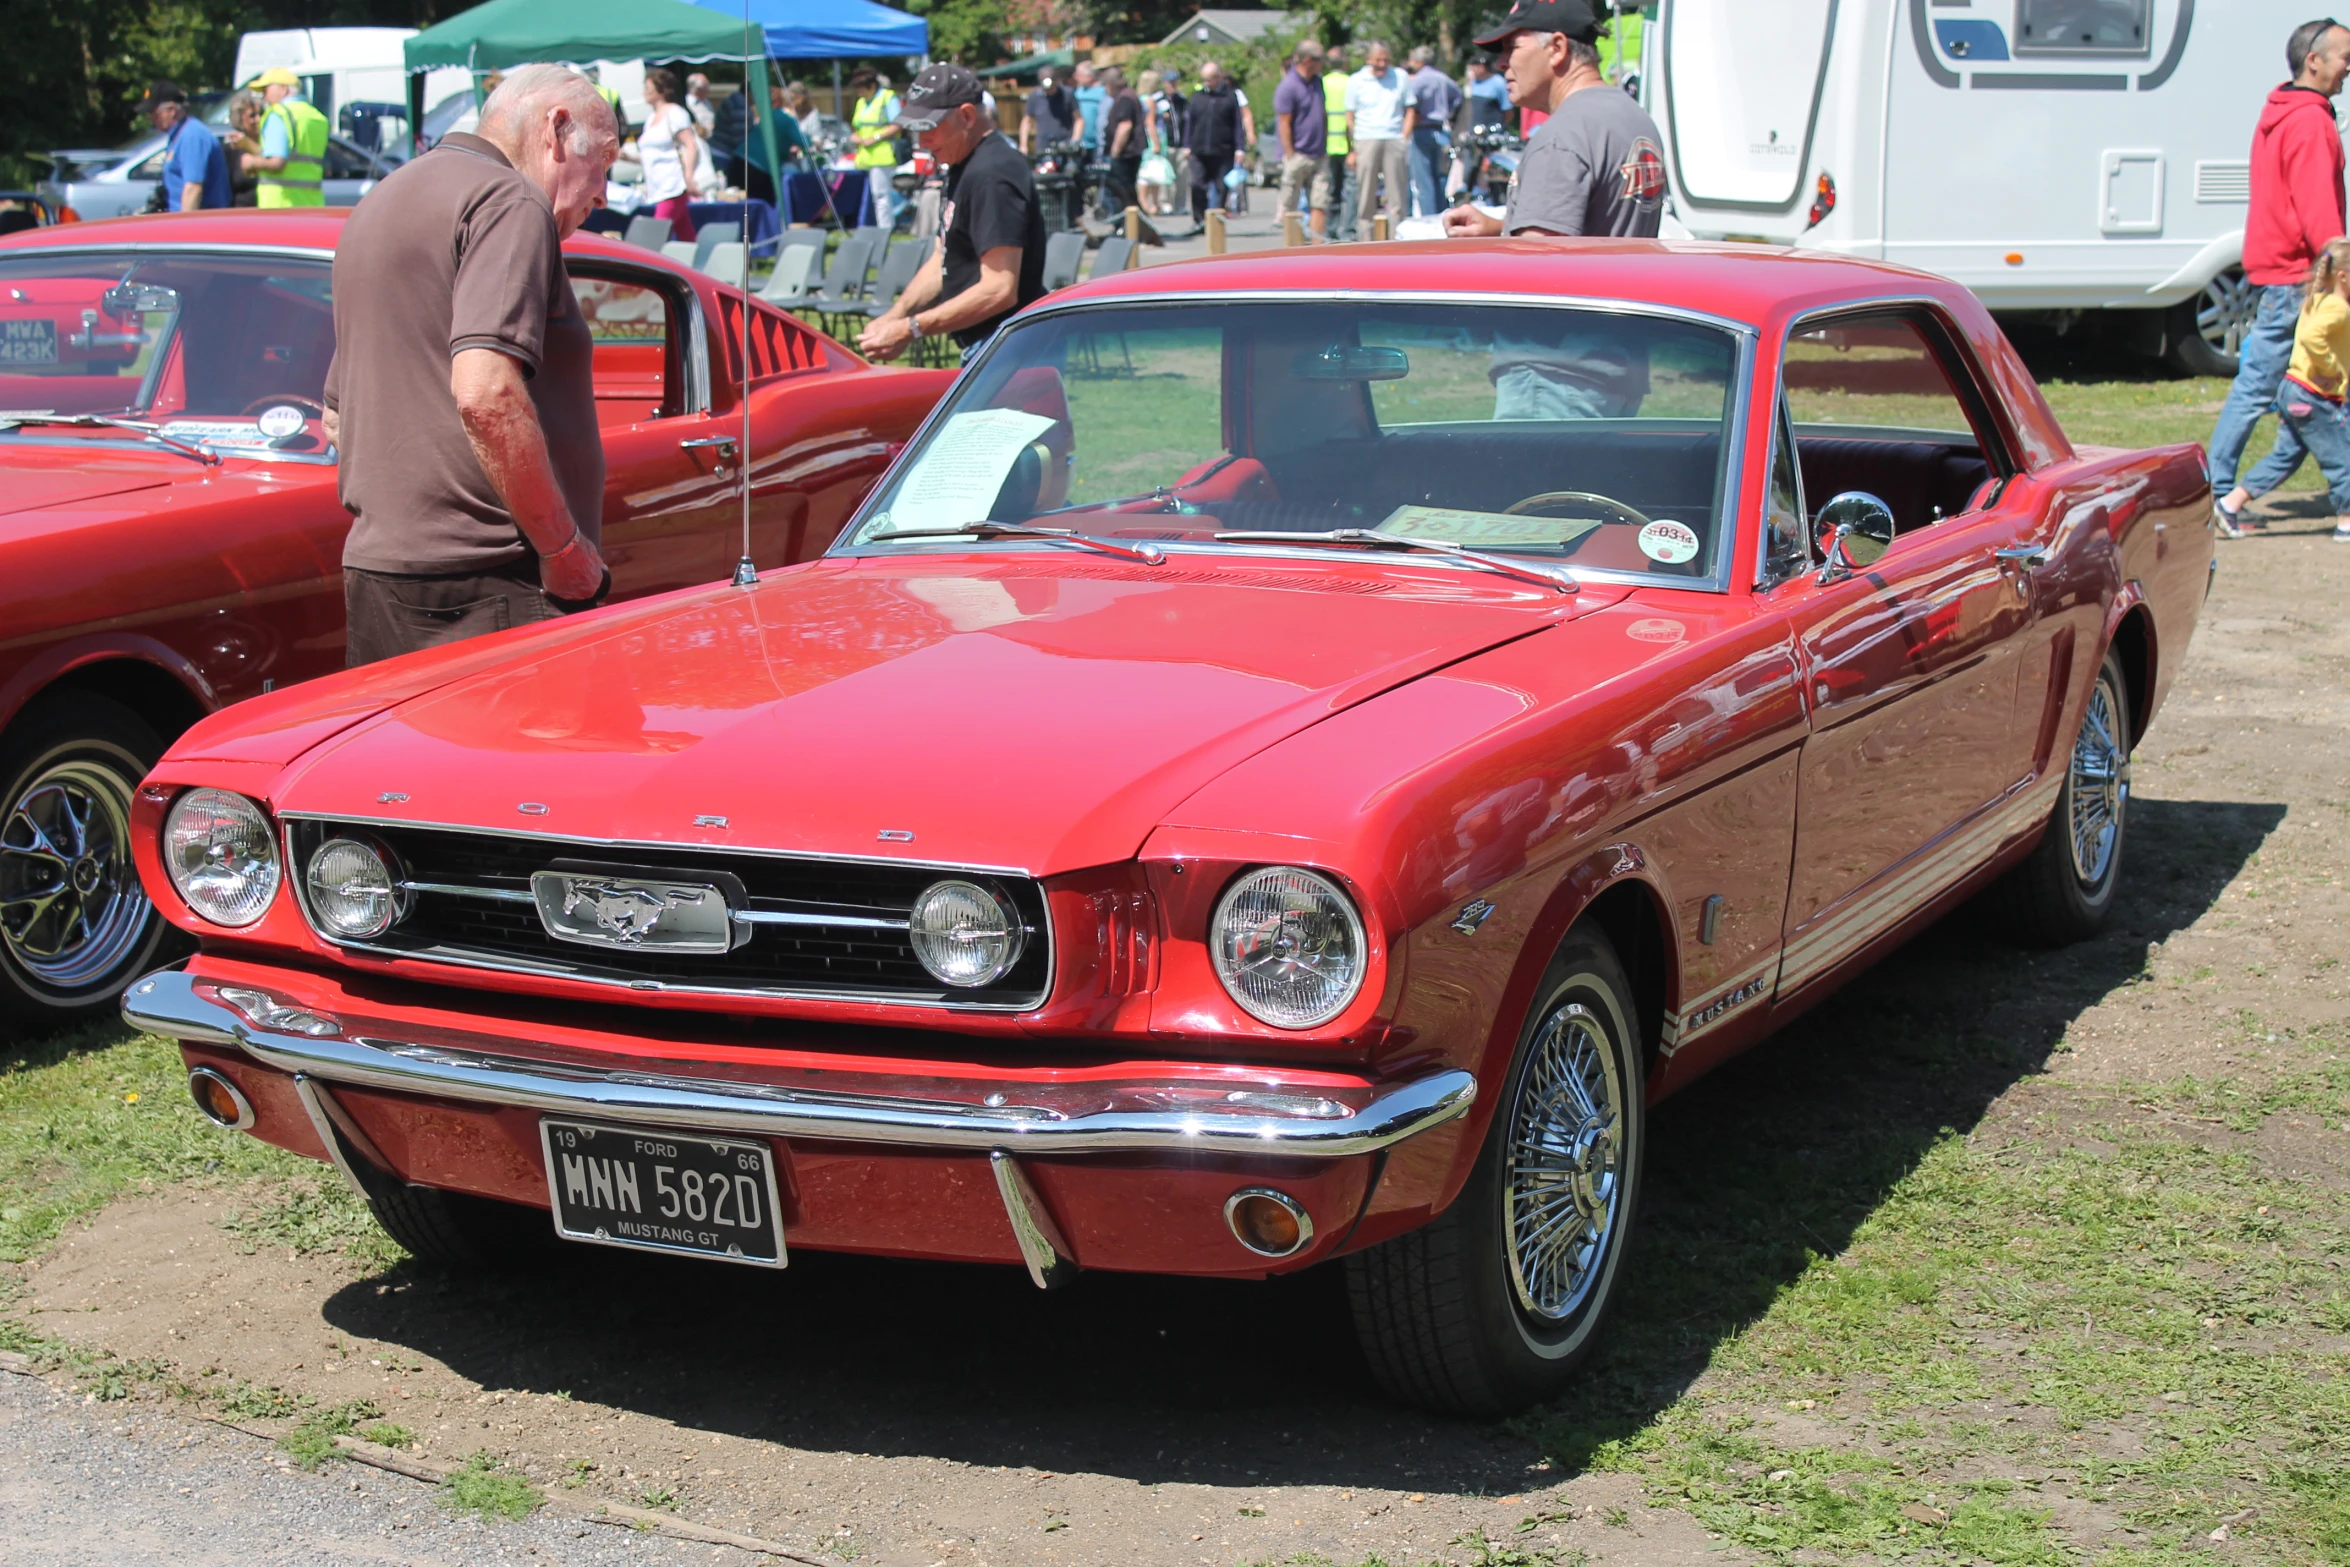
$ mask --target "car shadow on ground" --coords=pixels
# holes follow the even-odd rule
[[[483,1386],[571,1395],[702,1429],[807,1448],[1122,1475],[1140,1483],[1321,1484],[1500,1494],[1525,1485],[1535,1446],[1512,1428],[1432,1418],[1382,1402],[1355,1347],[1339,1268],[1256,1285],[1087,1274],[1072,1289],[1040,1296],[1019,1271],[800,1253],[781,1274],[566,1247],[509,1277],[463,1280],[414,1265],[344,1288],[326,1306],[334,1327],[429,1354]],[[1833,1255],[1938,1138],[1973,1127],[2003,1090],[2041,1066],[2077,1015],[2143,973],[2151,947],[2202,915],[2285,815],[2280,804],[2136,800],[2124,889],[2106,936],[2059,952],[2025,952],[2000,942],[1976,910],[1960,910],[1780,1036],[1661,1107],[1654,1118],[1645,1210],[1620,1311],[1570,1397],[1554,1411],[1563,1428],[1590,1442],[1634,1433],[1678,1398],[1718,1344],[1754,1320],[1815,1255]]]

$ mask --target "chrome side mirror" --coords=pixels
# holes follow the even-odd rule
[[[1822,507],[1814,522],[1814,537],[1823,559],[1817,580],[1824,585],[1874,566],[1892,545],[1896,530],[1892,511],[1880,497],[1858,490],[1840,493]]]

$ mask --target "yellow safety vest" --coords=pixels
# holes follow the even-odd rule
[[[260,171],[257,176],[257,206],[264,208],[315,207],[324,206],[323,177],[329,130],[327,119],[309,103],[292,97],[268,108],[262,123],[264,130],[272,117],[284,119],[290,152],[281,171]]]
[[[1327,154],[1345,156],[1351,149],[1351,140],[1346,130],[1341,128],[1347,114],[1346,76],[1326,71],[1322,78],[1326,112]]]
[[[858,101],[853,108],[852,128],[858,132],[891,126],[898,107],[894,94],[877,91],[873,96]],[[900,161],[894,136],[857,149],[854,162],[858,168],[895,168]]]

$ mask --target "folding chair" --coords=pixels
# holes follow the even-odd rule
[[[731,284],[741,285],[745,279],[746,247],[740,241],[720,243],[709,248],[700,270],[713,277]]]
[[[758,292],[758,298],[788,310],[798,308],[809,296],[811,283],[822,255],[821,246],[791,245],[779,251],[774,269]]]
[[[895,304],[928,259],[932,249],[932,243],[926,240],[919,243],[903,242],[892,246],[883,259],[862,309],[867,318],[877,318]]]
[[[1075,283],[1088,239],[1082,231],[1068,230],[1048,235],[1042,273],[1042,286],[1048,293]]]
[[[694,241],[669,240],[660,245],[660,252],[665,258],[684,266],[693,266],[699,251],[698,243]]]
[[[1096,251],[1088,279],[1104,277],[1128,269],[1135,247],[1134,241],[1121,236],[1104,239]]]
[[[691,264],[698,270],[708,271],[708,259],[714,247],[720,244],[741,241],[742,227],[739,222],[715,222],[699,227],[695,240],[696,250]]]
[[[624,236],[625,243],[657,252],[669,239],[673,226],[669,219],[650,216],[633,216],[628,222]]]
[[[855,313],[860,314],[865,282],[873,264],[875,242],[860,233],[850,235],[840,243],[824,276],[822,287],[802,300],[797,308],[803,312],[815,312],[824,331],[834,336],[831,322],[834,317]]]

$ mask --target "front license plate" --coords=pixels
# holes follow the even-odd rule
[[[556,1231],[566,1239],[781,1267],[786,1261],[771,1148],[761,1142],[649,1129],[542,1119],[541,1128]]]
[[[57,339],[55,322],[45,319],[0,320],[0,364],[21,365],[55,365],[58,360]]]

